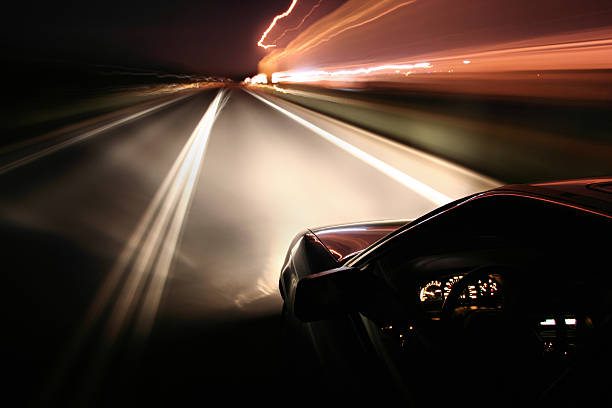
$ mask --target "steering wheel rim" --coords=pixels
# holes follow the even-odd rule
[[[509,297],[506,293],[508,289],[507,278],[506,274],[515,269],[507,266],[491,265],[487,265],[472,269],[453,285],[451,291],[445,299],[442,307],[440,317],[443,322],[450,322],[454,311],[459,302],[460,297],[466,289],[468,289],[469,284],[479,279],[487,279],[494,275],[500,276],[499,284],[502,286],[502,297],[503,301],[501,311],[507,315],[512,313],[514,308],[511,299],[514,299],[511,292]]]
[[[505,372],[502,376],[507,387],[504,392],[508,393],[507,398],[523,398],[515,396],[514,391],[525,386],[519,373],[522,362],[529,361],[531,355],[528,351],[533,347],[538,346],[537,335],[534,330],[527,325],[526,311],[520,301],[520,279],[516,274],[521,273],[516,267],[505,265],[487,265],[473,269],[463,276],[461,280],[454,284],[443,305],[440,317],[447,328],[467,340],[464,345],[481,350],[484,344],[490,344],[491,350],[505,350],[498,357],[503,355]],[[490,332],[487,319],[484,326],[477,325],[475,330],[468,322],[471,314],[481,309],[469,311],[458,321],[454,313],[462,293],[472,284],[480,279],[487,279],[494,276],[501,286],[501,307],[492,311],[500,314],[499,319],[495,318],[494,322],[500,324],[498,332],[493,328]],[[485,334],[485,338],[480,338],[481,334]],[[481,329],[486,326],[486,330]]]

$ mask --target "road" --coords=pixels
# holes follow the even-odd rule
[[[291,238],[303,228],[364,220],[414,218],[452,199],[498,185],[496,181],[281,100],[237,87],[200,92],[79,138],[43,150],[29,159],[3,165],[0,177],[0,204],[4,253],[2,278],[5,317],[4,360],[11,378],[5,389],[24,404],[39,406],[116,406],[125,403],[165,402],[170,405],[223,400],[231,405],[255,400],[273,404],[278,385],[291,382],[282,370],[280,318],[281,301],[277,288],[278,273]]]

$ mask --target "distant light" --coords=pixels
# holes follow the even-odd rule
[[[570,318],[566,318],[565,320],[565,324],[568,325],[576,325],[576,319]]]
[[[539,323],[542,326],[552,326],[556,325],[556,323],[554,319],[547,319]]]
[[[283,73],[279,72],[274,72],[271,76],[271,81],[274,85],[275,84],[279,82],[283,79]]]
[[[469,64],[472,62],[469,60],[463,60],[463,63],[465,64]]]
[[[318,70],[291,72],[292,71],[280,72],[276,72],[272,74],[271,79],[272,83],[287,82],[303,82],[327,80],[338,77],[360,76],[383,71],[394,71],[399,74],[403,70],[409,70],[408,73],[415,69],[424,68],[433,68],[432,64],[428,62],[422,62],[414,64],[389,64],[367,67],[362,67],[350,70],[340,70],[332,71]]]
[[[266,84],[268,83],[267,76],[266,74],[261,73],[256,75],[251,78],[251,83],[256,84]]]

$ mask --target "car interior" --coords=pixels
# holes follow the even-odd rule
[[[474,201],[405,232],[389,249],[369,263],[368,267],[384,284],[378,286],[372,308],[362,313],[378,327],[373,339],[379,353],[396,367],[396,379],[416,391],[409,396],[418,403],[450,403],[460,396],[476,406],[493,402],[502,406],[522,406],[534,403],[555,406],[573,401],[599,401],[610,396],[600,372],[607,369],[611,355],[609,344],[612,312],[612,288],[608,284],[604,235],[611,224],[597,215],[558,204],[518,197],[499,197]]]

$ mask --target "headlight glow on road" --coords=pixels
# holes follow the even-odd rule
[[[55,377],[59,380],[77,357],[95,326],[103,322],[105,328],[104,335],[91,367],[92,375],[101,370],[106,363],[107,355],[119,336],[125,333],[127,327],[133,323],[136,340],[142,340],[148,336],[155,318],[171,264],[197,181],[208,141],[214,122],[227,99],[225,89],[220,89],[176,159],[124,247],[94,298],[80,327],[71,343]]]
[[[248,92],[256,98],[311,130],[315,133],[367,164],[375,168],[391,178],[409,188],[439,206],[449,203],[453,200],[444,194],[434,189],[428,185],[404,173],[392,166],[324,130],[289,111],[281,107],[253,92]]]

